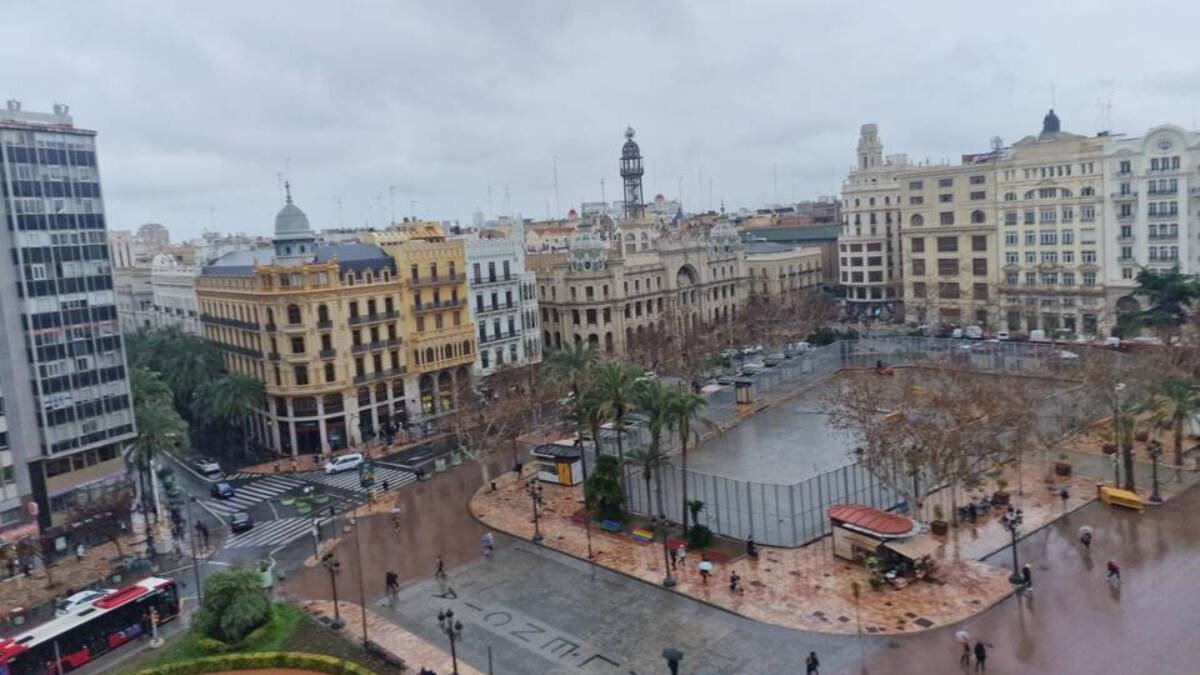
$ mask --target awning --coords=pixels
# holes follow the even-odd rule
[[[943,545],[940,541],[928,535],[921,534],[908,538],[884,542],[885,547],[912,561],[917,561],[933,554]]]

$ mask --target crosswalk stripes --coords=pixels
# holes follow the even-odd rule
[[[235,488],[235,496],[230,499],[208,499],[203,502],[206,508],[220,516],[227,516],[246,509],[254,505],[268,500],[278,495],[305,485],[304,481],[295,478],[282,476],[272,476],[256,482],[242,485]]]
[[[311,472],[303,475],[307,481],[361,494],[369,492],[380,494],[383,490],[383,482],[387,481],[389,491],[416,481],[416,475],[410,471],[377,464],[375,468],[375,481],[373,486],[368,489],[361,486],[358,471],[347,471],[336,474],[328,475],[322,472]]]
[[[249,531],[235,535],[226,541],[224,548],[245,548],[265,546],[277,546],[286,544],[300,537],[311,533],[314,522],[313,518],[296,517],[278,519],[257,524]],[[318,527],[322,526],[328,522],[329,518],[323,518],[318,521]]]

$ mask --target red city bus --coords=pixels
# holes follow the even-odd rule
[[[176,582],[171,579],[150,577],[128,585],[71,611],[68,615],[57,618],[11,638],[0,639],[0,675],[55,675],[73,670],[126,643],[151,633],[150,617],[152,609],[156,612],[159,625],[180,615],[180,600]],[[56,657],[61,665],[56,668]]]

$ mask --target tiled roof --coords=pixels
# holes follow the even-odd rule
[[[830,518],[870,533],[886,537],[891,537],[912,534],[916,529],[916,524],[908,518],[863,505],[849,504],[839,504],[829,507],[827,513]]]

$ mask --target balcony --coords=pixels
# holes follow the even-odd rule
[[[336,349],[321,349],[318,356],[322,359],[328,359],[336,357],[337,351]]]
[[[478,343],[484,345],[504,340],[514,339],[520,337],[520,333],[514,332],[502,332],[501,334],[495,335],[490,335],[478,338]]]
[[[272,322],[269,322],[264,325],[265,330],[269,332],[275,332],[278,328],[276,324]]]
[[[1136,217],[1136,213],[1132,212],[1126,213],[1118,213],[1116,217],[1117,217],[1118,222],[1129,222],[1133,221]]]
[[[327,330],[332,328],[332,321],[327,319],[328,320],[322,320],[317,322],[317,326],[319,330]]]
[[[260,324],[253,322],[249,322],[212,316],[207,314],[202,314],[200,318],[203,323],[207,323],[222,326],[256,331],[260,329]]]
[[[1129,234],[1127,235],[1118,235],[1116,239],[1117,243],[1133,243],[1135,239],[1134,235]]]
[[[412,306],[413,313],[421,313],[461,307],[466,305],[465,299],[453,299],[451,300],[445,300],[437,302],[426,303]]]
[[[399,313],[395,311],[386,311],[384,312],[351,317],[348,321],[349,325],[356,326],[393,320],[399,317]]]
[[[1111,193],[1111,198],[1115,201],[1119,201],[1136,200],[1138,195],[1138,191],[1129,191],[1127,192],[1115,192]]]
[[[1171,241],[1178,240],[1179,236],[1177,232],[1171,233],[1161,233],[1151,234],[1147,238],[1152,241]]]
[[[494,284],[508,283],[518,280],[517,277],[511,274],[505,275],[500,275],[493,277],[486,277],[488,278],[478,277],[474,278],[470,283],[471,287],[476,287]]]
[[[273,362],[279,362],[282,356],[277,352],[272,352],[268,354],[269,360]]]
[[[1179,193],[1179,189],[1162,188],[1160,189],[1151,189],[1147,190],[1148,197],[1173,196]]]
[[[402,366],[401,367],[384,370],[355,376],[354,381],[355,384],[362,384],[398,376],[404,375],[406,371],[406,367]]]
[[[284,332],[302,332],[307,330],[307,325],[304,323],[289,323],[284,326]]]
[[[1135,257],[1131,255],[1128,256],[1124,255],[1119,255],[1117,259],[1117,263],[1135,263]]]
[[[421,278],[410,278],[409,283],[411,287],[416,288],[460,283],[466,280],[466,274],[454,274],[450,275],[440,275]]]
[[[494,312],[509,311],[517,309],[517,305],[513,302],[508,304],[500,305],[493,305],[486,307],[482,307],[476,306],[476,314],[478,315],[489,314]]]
[[[365,352],[379,350],[397,346],[401,343],[399,338],[393,338],[391,339],[353,345],[352,352],[356,354]]]
[[[1147,217],[1150,219],[1175,219],[1179,217],[1179,213],[1177,209],[1176,211],[1168,211],[1162,212],[1156,211],[1148,212]]]

